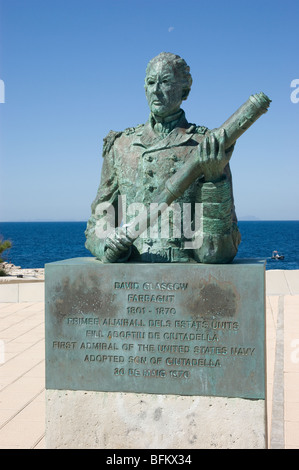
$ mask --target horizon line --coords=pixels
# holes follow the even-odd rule
[[[87,223],[88,219],[84,220],[80,219],[81,220],[63,220],[43,219],[37,220],[8,220],[0,221],[0,225],[2,223],[55,223],[82,222]],[[240,217],[237,222],[241,221],[266,222],[270,221],[268,222],[274,221],[272,222],[295,221],[299,221],[299,219],[262,219],[251,217]]]

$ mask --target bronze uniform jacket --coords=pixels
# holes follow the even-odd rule
[[[103,208],[109,208],[105,219],[110,221],[111,227],[120,225],[123,214],[126,214],[126,224],[136,216],[139,208],[148,207],[153,202],[164,182],[177,171],[194,152],[198,152],[198,145],[208,128],[188,123],[184,113],[174,129],[162,138],[155,133],[150,122],[121,132],[111,131],[104,140],[103,154],[104,158],[100,185],[95,199],[92,205],[92,214],[87,224],[86,235],[86,248],[99,259],[103,259],[105,239],[96,229],[103,216]],[[177,232],[173,233],[173,225],[176,218],[170,214],[170,228],[168,236],[161,236],[161,229],[156,225],[151,232],[145,233],[136,240],[130,253],[129,260],[144,262],[183,262],[224,263],[230,262],[236,254],[240,238],[234,206],[231,173],[227,164],[221,181],[217,183],[205,182],[203,178],[199,178],[185,191],[184,195],[175,201],[176,209],[181,211],[181,236],[177,236]],[[135,215],[132,203],[135,203]],[[195,217],[198,222],[195,227]],[[188,233],[188,223],[190,228]]]

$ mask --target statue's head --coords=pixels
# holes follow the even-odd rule
[[[145,90],[147,99],[151,112],[155,115],[164,118],[179,111],[182,101],[187,99],[192,85],[192,79],[189,68],[184,59],[175,54],[162,52],[148,63],[146,70],[145,85]]]

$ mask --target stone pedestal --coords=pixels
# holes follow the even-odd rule
[[[93,258],[76,258],[46,265],[45,274],[46,304],[46,372],[47,416],[46,439],[48,448],[104,448],[109,449],[148,448],[266,448],[266,442],[264,261],[241,260],[229,265],[171,264],[102,264]]]

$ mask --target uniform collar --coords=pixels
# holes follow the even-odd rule
[[[137,139],[133,143],[133,145],[138,145],[147,148],[159,149],[173,147],[181,145],[191,139],[195,128],[195,126],[187,122],[184,111],[180,109],[180,112],[170,117],[176,116],[176,119],[174,121],[170,119],[170,122],[176,122],[175,127],[163,138],[157,135],[154,130],[152,124],[152,118],[151,114],[150,117],[146,124],[145,124],[141,133],[136,135]]]
[[[184,111],[180,109],[178,112],[164,118],[162,118],[158,116],[156,116],[151,113],[150,116],[149,120],[153,128],[156,123],[158,123],[176,126],[175,125],[175,123],[178,122],[184,113]]]

